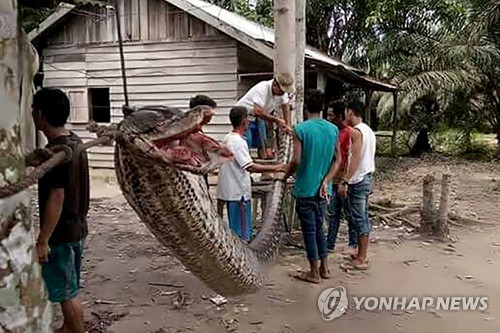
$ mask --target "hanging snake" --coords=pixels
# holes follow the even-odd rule
[[[118,127],[115,149],[115,169],[118,182],[126,200],[156,239],[171,252],[183,265],[200,279],[211,289],[224,296],[233,296],[255,292],[264,284],[267,268],[272,264],[278,253],[281,227],[280,219],[286,183],[282,181],[274,181],[271,198],[263,215],[263,227],[251,243],[246,243],[238,238],[230,229],[227,223],[219,218],[203,176],[232,158],[231,153],[217,141],[201,133],[203,126],[210,122],[214,112],[209,107],[197,107],[185,112],[165,106],[149,106],[141,108],[124,110],[125,117]],[[284,134],[279,134],[278,162],[287,163],[291,151],[291,136]]]

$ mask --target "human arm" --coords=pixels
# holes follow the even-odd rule
[[[290,108],[288,103],[283,103],[281,106],[282,111],[283,115],[283,118],[288,126],[292,125],[291,124],[290,112]]]
[[[64,188],[52,188],[49,193],[48,199],[45,208],[43,218],[44,223],[41,225],[39,234],[36,246],[37,246],[37,252],[39,264],[48,261],[49,246],[48,242],[60,218],[62,210],[64,199]]]
[[[362,135],[360,131],[356,129],[351,129],[350,133],[352,145],[351,152],[351,157],[349,161],[345,172],[342,178],[341,183],[339,186],[339,193],[343,196],[345,196],[347,192],[347,183],[352,177],[358,168],[360,163],[361,158],[362,140],[363,140]]]
[[[284,171],[285,171],[287,165],[285,164],[269,165],[257,163],[254,163],[245,169],[248,171],[252,173],[277,172]]]
[[[285,125],[285,121],[283,120],[278,117],[272,115],[264,110],[259,104],[255,103],[254,104],[253,111],[255,115],[256,116],[263,119],[267,121],[276,123],[281,126]]]
[[[295,130],[293,137],[293,153],[292,158],[289,164],[288,165],[284,178],[285,180],[295,173],[301,161],[302,147],[301,142],[296,131]]]
[[[340,151],[340,144],[338,139],[337,142],[335,146],[335,157],[336,158],[332,159],[330,167],[328,172],[324,179],[321,187],[320,196],[324,198],[326,198],[328,185],[332,180],[338,171],[341,165],[342,159]]]
[[[291,125],[291,114],[290,107],[288,103],[283,103],[281,106],[282,111],[284,120],[287,126],[287,129],[290,133],[294,130],[290,127]]]
[[[259,104],[255,103],[254,102],[254,106],[253,111],[255,115],[256,116],[269,122],[275,123],[277,124],[279,128],[283,129],[287,132],[290,133],[292,130],[287,121],[275,116],[274,116],[267,112],[263,110],[263,109]],[[284,114],[284,118],[289,116],[287,115]]]

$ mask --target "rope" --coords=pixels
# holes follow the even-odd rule
[[[41,155],[52,155],[49,159],[37,166],[35,168],[30,174],[13,184],[2,187],[0,187],[0,200],[25,190],[34,184],[48,172],[58,165],[65,163],[71,160],[73,156],[78,156],[81,152],[98,145],[111,145],[113,142],[118,132],[114,126],[107,127],[105,126],[99,126],[92,122],[87,128],[88,131],[97,133],[98,138],[88,142],[77,148],[74,152],[69,146],[61,145],[55,146],[49,149],[40,149],[37,153]]]

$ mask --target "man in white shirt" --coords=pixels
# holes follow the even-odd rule
[[[356,269],[368,269],[367,253],[371,228],[371,224],[368,210],[369,206],[368,199],[372,192],[372,174],[375,170],[376,137],[374,133],[368,125],[363,122],[364,110],[364,104],[358,101],[355,101],[348,104],[345,111],[345,119],[348,125],[352,127],[350,132],[351,142],[348,158],[348,164],[338,189],[339,195],[347,198],[348,214],[349,223],[355,227],[358,237],[358,250],[356,255],[352,256],[351,266]]]
[[[266,121],[272,123],[276,123],[280,129],[284,130],[291,133],[290,120],[289,99],[287,93],[294,93],[294,81],[292,76],[288,74],[278,74],[274,79],[260,82],[251,88],[236,104],[236,106],[244,106],[247,110],[250,123],[245,135],[249,148],[258,148],[259,158],[265,158],[265,146],[267,134],[266,131]],[[281,107],[284,119],[272,115],[271,112],[277,106]]]
[[[246,241],[250,241],[252,233],[251,208],[251,185],[250,172],[262,173],[263,172],[277,172],[285,170],[287,164],[271,165],[255,164],[250,155],[248,146],[244,136],[249,126],[248,113],[246,108],[241,106],[234,106],[230,112],[230,120],[233,127],[232,131],[226,135],[223,142],[233,155],[233,161],[227,162],[221,165],[218,176],[217,193],[217,200],[226,204],[230,228],[241,238]],[[218,215],[222,215],[221,209]]]

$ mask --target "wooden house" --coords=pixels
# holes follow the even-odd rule
[[[124,55],[130,105],[164,104],[186,109],[190,98],[196,94],[208,94],[219,104],[216,115],[206,129],[207,133],[219,139],[230,130],[228,115],[229,109],[242,94],[254,83],[272,77],[274,31],[216,6],[200,0],[121,0],[122,5],[118,7],[124,46]],[[121,107],[124,103],[123,85],[121,74],[115,7],[81,6],[62,4],[37,29],[29,33],[29,38],[37,49],[41,58],[39,71],[43,77],[42,86],[60,88],[68,94],[71,102],[70,128],[87,141],[95,136],[85,130],[87,123],[93,121],[104,124],[118,122],[122,119]],[[366,77],[363,72],[335,60],[308,46],[306,50],[306,88],[324,88],[328,77],[354,82],[372,90],[393,91],[395,87]],[[96,147],[89,151],[91,167],[113,168],[113,147]]]

